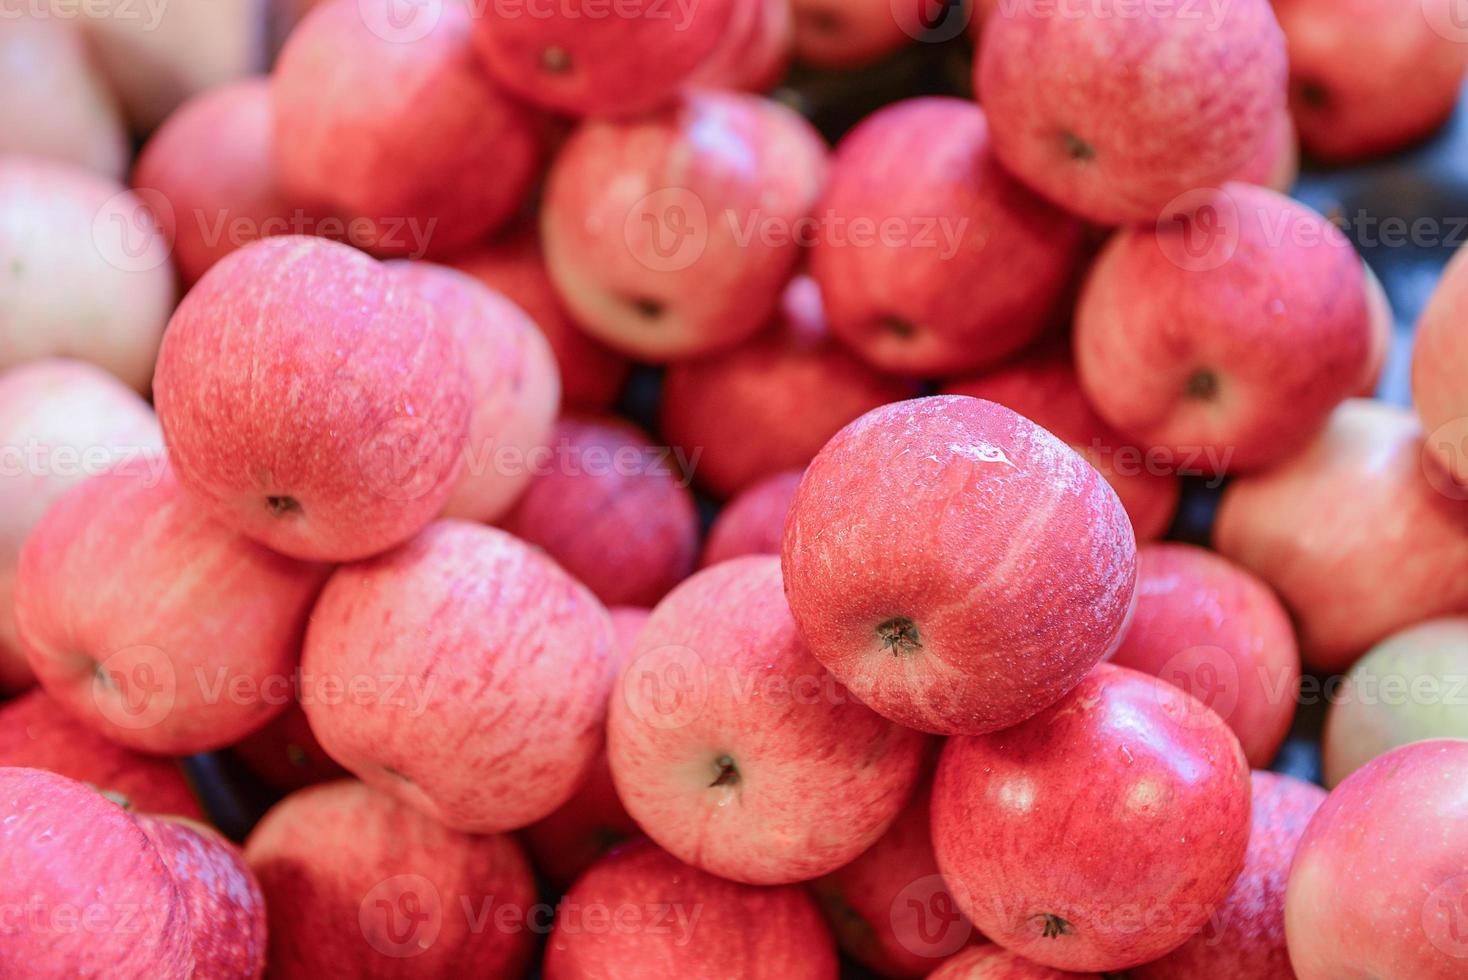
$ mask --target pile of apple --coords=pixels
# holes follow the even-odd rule
[[[946,980],[1126,976],[1148,980],[1446,980],[1468,974],[1468,251],[1448,266],[1417,331],[1411,409],[1372,399],[1392,344],[1386,294],[1336,224],[1288,196],[1298,152],[1345,163],[1409,146],[1452,114],[1468,64],[1468,31],[1447,0],[990,0],[973,9],[898,0],[173,0],[156,10],[140,0],[40,1],[0,20],[0,698],[0,977],[833,979],[843,970]],[[911,96],[880,108],[830,149],[783,83],[791,63],[856,72],[884,57],[965,57],[976,41],[972,98]],[[278,800],[238,846],[211,826],[177,760],[225,750]],[[1328,701],[1323,788],[1268,770],[1309,701]],[[1184,479],[1222,490],[1210,549],[1170,541]],[[635,364],[659,369],[656,410],[622,394]],[[699,504],[720,506],[705,536]]]

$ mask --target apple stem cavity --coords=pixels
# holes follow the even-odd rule
[[[889,651],[895,656],[905,656],[913,654],[921,650],[922,646],[920,635],[915,623],[907,618],[898,617],[887,620],[877,627],[876,632],[885,650]]]
[[[1193,373],[1188,380],[1186,387],[1186,393],[1189,399],[1203,401],[1213,401],[1217,396],[1219,388],[1217,375],[1210,370],[1202,369]]]
[[[542,51],[540,60],[542,68],[549,73],[558,75],[567,73],[571,68],[572,60],[568,51],[562,47],[553,45],[547,47]]]
[[[731,756],[727,755],[721,755],[714,761],[717,772],[715,779],[710,784],[710,788],[738,785],[740,778],[740,774]]]
[[[265,502],[273,517],[281,517],[291,514],[300,514],[303,509],[296,498],[286,495],[279,495],[275,496],[268,496]]]
[[[1053,914],[1045,913],[1037,917],[1043,921],[1042,934],[1043,938],[1056,938],[1073,934],[1073,927],[1066,919]]]
[[[894,316],[887,316],[882,319],[881,325],[884,330],[897,337],[907,339],[916,335],[917,329],[911,322],[903,318]]]
[[[1096,156],[1095,149],[1088,143],[1071,132],[1067,131],[1062,134],[1065,153],[1070,159],[1079,162],[1089,162],[1095,160]]]
[[[663,315],[665,308],[664,304],[660,301],[644,297],[640,297],[629,300],[629,303],[640,316],[649,320],[659,319]]]

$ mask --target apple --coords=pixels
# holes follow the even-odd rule
[[[795,49],[797,58],[804,64],[825,69],[850,69],[862,67],[893,53],[912,43],[914,39],[903,30],[895,15],[893,0],[792,0],[795,24]]]
[[[795,886],[759,888],[723,879],[686,864],[647,842],[624,846],[595,864],[565,895],[548,944],[543,974],[546,980],[713,980],[735,976],[747,980],[836,980],[839,964],[831,936],[808,892]]]
[[[916,98],[889,105],[866,119],[839,144],[820,211],[825,227],[811,250],[811,273],[821,287],[833,332],[868,361],[888,371],[920,375],[953,375],[992,366],[1030,343],[1052,322],[1069,283],[1082,268],[1081,224],[1010,177],[996,159],[984,108],[956,98]]]
[[[1097,224],[1152,223],[1177,196],[1228,180],[1264,149],[1273,135],[1285,96],[1287,63],[1284,38],[1268,0],[1239,0],[1208,9],[1184,4],[1137,4],[1124,0],[1096,0],[1088,5],[1004,4],[984,22],[975,81],[992,129],[995,154],[1016,177],[1067,209]]]
[[[483,247],[456,257],[450,264],[509,298],[533,319],[549,342],[559,368],[563,399],[568,409],[603,412],[613,404],[626,381],[630,366],[628,361],[585,333],[566,310],[548,275],[537,232],[532,225],[515,229]]]
[[[1251,767],[1270,765],[1290,730],[1300,685],[1300,655],[1288,614],[1268,586],[1246,570],[1205,549],[1185,544],[1148,544],[1139,549],[1135,613],[1111,662],[1163,679],[1187,691],[1216,712],[1238,736]]]
[[[557,423],[548,450],[526,461],[536,475],[512,512],[499,523],[506,531],[542,549],[607,604],[652,606],[694,569],[699,549],[699,524],[695,504],[680,470],[680,463],[697,464],[696,456],[685,461],[655,445],[635,426],[610,416],[567,416]]]
[[[464,353],[464,366],[469,378],[473,407],[459,480],[443,511],[444,516],[490,523],[506,515],[533,477],[524,462],[528,455],[549,443],[560,406],[560,376],[551,347],[530,317],[507,298],[466,273],[429,263],[400,260],[388,264],[438,310],[441,320],[452,328]]]
[[[31,666],[44,689],[69,713],[118,744],[144,752],[181,755],[221,748],[259,728],[286,707],[306,622],[329,569],[283,557],[217,523],[182,488],[163,457],[154,455],[120,463],[72,489],[51,506],[22,549],[15,586],[16,623]]]
[[[1305,664],[1320,672],[1343,672],[1370,647],[1398,630],[1433,617],[1468,610],[1468,582],[1456,572],[1468,562],[1468,500],[1440,491],[1452,485],[1426,453],[1420,426],[1407,410],[1379,402],[1352,399],[1338,408],[1319,437],[1299,455],[1271,471],[1234,480],[1224,491],[1212,534],[1217,551],[1271,585],[1293,615]]]
[[[1468,414],[1468,398],[1461,390],[1464,365],[1468,365],[1468,328],[1463,327],[1463,312],[1468,306],[1468,250],[1460,250],[1446,266],[1420,318],[1414,333],[1412,363],[1412,400],[1427,435],[1427,452],[1459,485],[1468,486]]]
[[[990,372],[946,384],[941,394],[970,396],[998,403],[1038,424],[1065,441],[1099,471],[1116,492],[1141,542],[1161,537],[1171,525],[1181,493],[1177,470],[1186,460],[1164,457],[1149,446],[1140,445],[1119,433],[1097,414],[1080,386],[1070,350],[1064,342],[1048,342]]]
[[[719,42],[694,72],[690,82],[698,86],[755,92],[767,92],[775,88],[784,77],[793,53],[795,28],[792,0],[736,0],[729,25]]]
[[[1217,455],[1219,471],[1261,469],[1290,458],[1310,442],[1338,403],[1358,392],[1373,355],[1372,325],[1362,261],[1338,228],[1307,207],[1268,189],[1234,183],[1203,196],[1196,214],[1115,233],[1091,269],[1076,312],[1075,349],[1082,386],[1103,418],[1140,442],[1182,455],[1204,448]]]
[[[0,153],[50,158],[83,167],[118,180],[127,170],[130,152],[128,135],[106,80],[102,77],[82,33],[72,23],[35,13],[21,13],[7,12],[5,31],[0,33]]]
[[[1365,273],[1367,302],[1371,325],[1372,346],[1365,376],[1357,393],[1359,397],[1370,398],[1380,385],[1388,358],[1391,354],[1395,331],[1395,314],[1388,296],[1380,279],[1369,265],[1363,265]]]
[[[396,257],[439,257],[465,249],[506,223],[524,203],[539,172],[542,154],[540,124],[535,115],[500,90],[481,70],[471,40],[474,22],[466,5],[451,0],[402,14],[390,0],[332,0],[314,9],[294,30],[282,50],[272,77],[275,157],[282,188],[298,204],[335,212],[360,231],[350,239],[377,254]]]
[[[558,113],[579,116],[630,116],[654,110],[668,103],[717,49],[735,22],[734,12],[740,0],[700,0],[685,5],[655,0],[627,0],[611,5],[590,0],[565,0],[554,6],[503,0],[478,7],[474,38],[485,67],[497,82],[523,99]]]
[[[277,183],[272,154],[273,116],[268,79],[253,77],[197,95],[174,113],[143,147],[132,176],[132,186],[150,203],[168,241],[172,242],[174,263],[185,286],[190,286],[221,258],[245,244],[272,235],[307,229],[306,214],[292,208]]]
[[[169,324],[154,377],[155,401],[171,459],[181,482],[223,522],[285,554],[309,560],[346,561],[373,555],[409,539],[441,511],[456,487],[474,399],[455,332],[426,300],[389,269],[351,248],[316,238],[285,236],[258,241],[226,256],[186,295]]]
[[[75,484],[121,460],[162,449],[162,436],[152,411],[136,393],[98,367],[82,361],[47,359],[12,368],[0,375],[0,644],[0,692],[21,690],[35,682],[16,633],[13,597],[16,570],[22,546],[49,506]]]
[[[630,815],[651,838],[676,857],[712,873],[749,884],[772,885],[808,880],[836,870],[876,842],[897,816],[915,788],[926,742],[921,734],[889,722],[852,697],[814,658],[796,627],[782,593],[779,561],[773,556],[752,556],[726,562],[698,572],[655,607],[620,678],[608,714],[607,749],[617,792]]]
[[[1355,663],[1332,699],[1322,740],[1325,785],[1333,787],[1371,760],[1402,745],[1434,738],[1468,738],[1468,641],[1468,617],[1451,617],[1427,621],[1391,635]]]
[[[284,980],[365,977],[524,977],[532,954],[536,893],[531,871],[519,846],[507,835],[469,835],[448,829],[393,796],[356,781],[340,781],[300,790],[274,806],[253,830],[245,845],[245,859],[259,879],[269,910],[271,974]]]
[[[602,743],[608,693],[614,671],[611,621],[591,593],[542,553],[496,529],[457,520],[441,520],[398,549],[368,560],[343,566],[330,578],[313,612],[302,659],[302,702],[312,730],[330,757],[375,788],[391,793],[452,829],[473,833],[493,833],[525,827],[565,804],[590,771]]]
[[[1134,980],[1295,980],[1285,942],[1284,912],[1285,890],[1293,857],[1311,819],[1327,795],[1319,787],[1289,776],[1257,771],[1252,774],[1251,830],[1244,869],[1228,895],[1202,931],[1163,958],[1127,971]]]
[[[733,346],[768,323],[797,264],[826,172],[826,149],[820,136],[803,118],[779,103],[752,94],[710,91],[692,92],[661,112],[625,121],[586,121],[571,135],[550,169],[540,219],[548,270],[572,316],[593,336],[624,353],[648,362],[678,360]]]
[[[146,390],[160,340],[174,304],[175,286],[165,239],[145,201],[110,178],[58,162],[29,157],[0,156],[0,267],[8,271],[0,285],[0,371],[49,356],[65,356],[93,362],[135,389]]]
[[[304,711],[297,703],[293,703],[263,727],[231,746],[231,752],[249,771],[274,789],[287,792],[347,776],[347,772],[326,754],[311,731]]]
[[[788,470],[766,478],[741,493],[719,512],[709,532],[700,563],[703,568],[746,555],[779,555],[785,520],[804,470]]]
[[[1250,830],[1250,777],[1240,744],[1220,718],[1192,697],[1154,677],[1103,663],[1055,705],[1017,726],[994,734],[949,739],[941,757],[932,790],[933,842],[938,865],[963,911],[988,939],[1040,964],[1068,970],[1115,971],[1147,963],[1183,944],[1208,921],[1243,869]]]
[[[1284,906],[1290,961],[1299,980],[1336,980],[1343,977],[1409,977],[1415,980],[1444,980],[1461,977],[1468,952],[1468,856],[1468,741],[1432,740],[1403,746],[1373,760],[1346,779],[1326,799],[1306,830],[1291,868]]]
[[[695,478],[715,495],[727,499],[780,470],[805,466],[837,431],[856,418],[877,407],[915,395],[915,386],[888,376],[856,359],[830,334],[822,311],[820,292],[812,280],[798,276],[787,288],[780,313],[766,331],[732,350],[670,365],[664,377],[659,422],[661,434],[686,451],[701,450]]]
[[[1292,116],[1287,107],[1281,106],[1276,113],[1276,119],[1269,138],[1260,148],[1254,157],[1232,176],[1233,180],[1262,186],[1287,195],[1299,178],[1300,162],[1299,142]]]
[[[1056,970],[1031,962],[1003,948],[992,945],[983,945],[968,948],[950,958],[929,976],[929,980],[1090,980],[1100,980],[1100,974],[1081,974]]]
[[[1058,438],[1014,412],[993,403],[961,396],[938,396],[890,405],[867,414],[838,433],[807,468],[786,521],[782,553],[785,586],[795,620],[815,657],[863,702],[903,725],[939,734],[984,734],[1015,725],[1063,697],[1114,647],[1128,618],[1135,576],[1135,536],[1120,501],[1100,474]]]

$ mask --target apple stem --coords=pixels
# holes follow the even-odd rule
[[[740,778],[738,770],[731,756],[723,755],[714,760],[717,771],[716,779],[710,784],[711,788],[738,784]]]
[[[1055,938],[1073,934],[1073,927],[1068,921],[1056,915],[1047,913],[1041,915],[1043,922],[1042,937],[1047,938]]]
[[[1206,369],[1200,369],[1192,374],[1187,383],[1186,392],[1188,397],[1195,400],[1211,401],[1216,398],[1219,386],[1217,377],[1215,373]]]
[[[1073,133],[1066,131],[1062,136],[1066,153],[1073,161],[1086,162],[1094,160],[1096,156],[1094,148],[1088,143],[1081,139]]]
[[[280,517],[292,513],[300,513],[302,508],[298,500],[291,496],[284,495],[266,497],[267,506],[273,516]]]
[[[909,321],[903,318],[895,316],[887,316],[882,319],[881,324],[886,331],[898,337],[906,339],[915,336],[917,332],[913,324]]]
[[[876,632],[885,649],[897,656],[910,655],[922,649],[920,634],[914,622],[907,618],[898,617],[887,620],[877,627]]]
[[[541,65],[543,69],[552,74],[563,74],[569,71],[572,62],[569,52],[559,46],[552,45],[545,48],[541,55]]]
[[[630,304],[639,315],[650,320],[657,319],[663,315],[664,307],[662,303],[650,298],[640,297],[631,300]]]

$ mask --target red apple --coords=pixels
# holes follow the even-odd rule
[[[22,690],[35,681],[16,633],[13,596],[16,571],[21,549],[49,506],[78,482],[121,461],[162,449],[162,437],[152,411],[137,394],[99,368],[84,362],[48,358],[0,373],[0,692]]]
[[[67,711],[116,743],[145,752],[179,755],[221,748],[259,728],[286,708],[306,622],[329,569],[284,558],[215,521],[182,490],[163,457],[150,456],[118,465],[72,489],[49,509],[22,551],[15,589],[16,623],[33,670],[49,694]]]
[[[821,294],[812,279],[797,277],[786,291],[780,314],[765,332],[731,351],[672,365],[664,376],[659,426],[664,436],[687,451],[700,450],[695,478],[717,496],[725,499],[782,470],[805,466],[837,431],[869,410],[914,395],[914,386],[885,375],[856,359],[830,335],[821,306]]]
[[[592,595],[546,556],[498,530],[460,521],[437,521],[410,543],[376,558],[342,567],[332,576],[313,612],[302,661],[302,702],[314,733],[330,756],[372,786],[395,795],[452,829],[481,834],[521,828],[547,815],[568,800],[589,772],[601,746],[612,671],[612,629],[605,611]]]
[[[1468,954],[1468,787],[1468,741],[1434,740],[1401,747],[1368,763],[1338,786],[1320,807],[1301,841],[1291,869],[1284,907],[1291,964],[1299,980],[1339,980],[1344,977],[1398,977],[1416,980],[1455,980],[1462,977]]]
[[[529,461],[536,475],[513,511],[500,524],[506,531],[541,548],[608,605],[653,605],[694,569],[699,547],[699,524],[693,500],[680,471],[684,462],[665,448],[655,446],[633,425],[611,417],[573,416],[558,421],[548,451]]]
[[[710,529],[700,563],[702,568],[747,555],[779,555],[786,517],[804,470],[791,470],[768,477],[744,491],[721,510]]]
[[[231,752],[256,776],[275,789],[288,792],[349,775],[321,747],[311,730],[304,711],[297,703],[292,703],[286,710],[264,726],[231,747]]]
[[[860,699],[893,721],[938,734],[984,734],[1014,725],[1058,700],[1116,645],[1129,611],[1135,575],[1135,537],[1120,501],[1099,473],[1052,434],[1002,406],[967,397],[943,396],[898,403],[866,414],[833,438],[807,469],[787,518],[782,552],[786,591],[796,622],[815,656]]]
[[[776,87],[786,73],[793,53],[795,26],[791,0],[736,0],[729,25],[717,45],[698,67],[691,78],[692,83],[701,86],[755,92],[767,92]]]
[[[1098,224],[1153,223],[1173,199],[1195,189],[1216,185],[1238,173],[1271,139],[1285,95],[1287,64],[1284,39],[1268,0],[1239,0],[1210,8],[1181,4],[1137,4],[1124,0],[1096,0],[1088,5],[1004,4],[985,23],[975,74],[999,159],[1019,178],[1055,202]]]
[[[892,54],[915,40],[904,31],[894,14],[893,0],[791,0],[795,22],[795,47],[797,58],[805,64],[821,68],[858,68]]]
[[[1294,715],[1300,680],[1300,658],[1290,618],[1271,589],[1252,574],[1210,551],[1187,544],[1152,544],[1139,550],[1135,613],[1111,662],[1163,679],[1187,691],[1216,712],[1238,736],[1250,765],[1263,768],[1272,762],[1289,731]]]
[[[553,349],[561,377],[563,398],[568,408],[589,411],[604,411],[615,401],[629,373],[628,361],[586,334],[567,312],[548,276],[537,233],[532,226],[516,230],[484,247],[455,258],[452,265],[508,297],[535,321]]]
[[[1252,775],[1252,821],[1244,870],[1223,902],[1213,913],[1207,926],[1185,944],[1163,958],[1127,971],[1134,980],[1295,980],[1285,942],[1284,903],[1291,862],[1307,825],[1327,795],[1319,787],[1285,775],[1256,771]]]
[[[1468,609],[1468,581],[1456,572],[1468,564],[1468,501],[1439,491],[1452,484],[1425,453],[1421,429],[1408,411],[1384,403],[1352,399],[1336,410],[1325,430],[1304,452],[1273,470],[1235,480],[1225,489],[1213,530],[1214,544],[1224,556],[1247,568],[1273,588],[1293,614],[1305,663],[1321,672],[1343,672],[1371,646],[1400,629],[1432,617]]]
[[[508,221],[524,202],[538,174],[542,155],[540,125],[534,115],[504,93],[482,72],[472,45],[473,22],[467,6],[452,0],[403,14],[388,0],[332,0],[314,9],[288,38],[272,75],[276,161],[282,187],[299,204],[333,210],[358,229],[349,239],[377,254],[416,258],[447,255],[466,248]]]
[[[679,858],[715,874],[751,884],[770,885],[807,880],[833,871],[858,856],[884,833],[908,800],[918,776],[926,739],[886,720],[852,697],[814,658],[796,628],[782,592],[779,563],[772,555],[728,561],[695,574],[653,610],[612,698],[608,721],[608,752],[617,791],[629,813],[654,841]]]
[[[1445,268],[1419,321],[1414,335],[1412,369],[1412,399],[1427,436],[1426,452],[1460,485],[1468,487],[1468,396],[1464,393],[1461,381],[1468,366],[1468,329],[1464,320],[1464,311],[1468,309],[1468,248],[1458,252]]]
[[[928,980],[1100,980],[1100,974],[1080,974],[1056,970],[1034,963],[1000,947],[989,945],[970,947],[953,956],[929,976]]]
[[[984,110],[971,102],[948,98],[918,98],[888,106],[868,118],[839,144],[820,212],[824,226],[811,252],[811,271],[823,291],[832,330],[870,362],[892,372],[951,376],[995,364],[1032,342],[1051,321],[1082,261],[1081,224],[1009,177],[994,155]]]
[[[155,400],[170,456],[181,481],[223,522],[285,554],[313,560],[347,561],[378,553],[410,538],[440,512],[456,487],[473,401],[456,334],[421,296],[392,271],[349,247],[313,238],[290,236],[266,239],[234,252],[216,265],[184,299],[169,324],[154,379]]]
[[[836,980],[839,965],[831,936],[808,892],[795,886],[756,888],[707,874],[644,842],[622,848],[595,864],[570,890],[561,903],[544,964],[544,980],[719,980],[733,976],[746,980]]]
[[[976,397],[997,403],[1023,415],[1064,440],[1104,476],[1120,498],[1139,540],[1144,541],[1162,536],[1171,524],[1181,495],[1177,471],[1186,462],[1130,440],[1115,430],[1098,415],[1081,388],[1068,347],[1062,343],[1048,343],[992,372],[944,385],[942,394]]]
[[[650,361],[676,360],[732,346],[767,324],[797,263],[826,171],[826,151],[820,136],[803,118],[779,103],[753,95],[700,90],[659,113],[626,121],[584,122],[564,145],[549,174],[540,221],[548,268],[569,310],[589,333],[624,353]]]
[[[1014,728],[988,735],[950,739],[941,757],[932,795],[933,841],[938,863],[962,909],[987,938],[1038,963],[1068,970],[1116,971],[1149,962],[1183,944],[1209,920],[1243,868],[1250,829],[1250,772],[1236,738],[1214,713],[1179,689],[1141,673],[1103,663],[1060,702]]]
[[[345,980],[364,977],[524,977],[532,953],[535,930],[550,924],[536,921],[536,893],[531,871],[518,845],[506,835],[469,835],[450,830],[389,795],[356,781],[340,781],[297,791],[269,810],[246,842],[245,858],[259,879],[269,908],[272,975],[287,980]]]
[[[704,0],[682,4],[645,0],[624,0],[614,5],[591,0],[565,0],[555,5],[537,5],[531,0],[502,0],[479,8],[474,39],[487,69],[499,83],[526,100],[556,112],[573,115],[625,116],[643,113],[668,103],[718,47],[733,23],[737,0]]]

